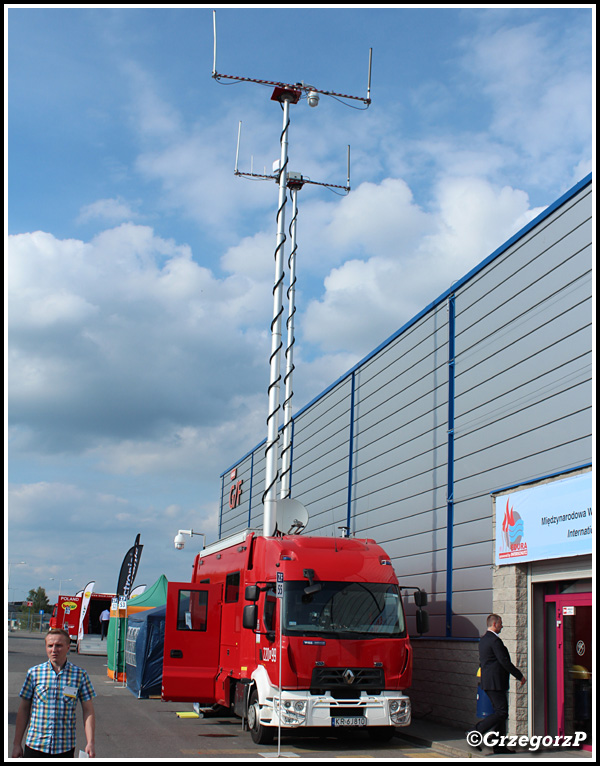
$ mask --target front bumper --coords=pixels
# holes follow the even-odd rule
[[[267,704],[262,706],[260,716],[261,723],[266,726],[279,726],[279,712],[281,707],[281,726],[286,728],[309,727],[384,727],[409,725],[411,721],[411,706],[409,697],[397,692],[385,692],[376,695],[363,692],[358,699],[337,699],[327,694],[313,695],[308,692],[285,692],[281,693],[281,706],[278,694],[267,700]]]

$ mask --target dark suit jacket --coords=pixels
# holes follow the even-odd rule
[[[499,636],[489,629],[481,638],[479,644],[479,652],[481,671],[481,686],[484,690],[507,691],[509,687],[509,678],[511,673],[518,681],[523,677],[521,671],[512,664],[509,653]]]

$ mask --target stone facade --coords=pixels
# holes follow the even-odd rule
[[[527,592],[527,564],[493,566],[493,582],[494,586],[493,611],[501,616],[503,622],[502,639],[510,654],[512,662],[527,676],[528,658],[528,615]],[[508,734],[528,735],[528,721],[527,684],[521,686],[511,675],[509,695],[509,713]]]
[[[528,658],[528,611],[527,564],[522,564],[493,566],[493,612],[501,616],[503,622],[502,639],[511,656],[512,663],[527,676]],[[507,731],[508,735],[528,735],[528,684],[522,686],[511,676],[509,691],[509,715]],[[495,525],[496,514],[494,499],[492,518],[492,540],[496,540]]]
[[[408,691],[413,707],[413,718],[418,719],[426,719],[464,730],[471,729],[476,722],[477,674],[479,664],[478,641],[469,641],[419,638],[411,641],[414,653],[413,666],[413,683]]]
[[[409,694],[412,702],[414,719],[422,718],[465,730],[471,728],[476,722],[477,695],[479,658],[477,641],[469,641],[419,638],[412,641],[414,654],[413,667],[413,682]],[[512,662],[527,676],[528,650],[527,565],[493,566],[494,597],[493,602],[493,611],[501,616],[503,621],[502,639],[510,654]],[[528,735],[528,685],[522,686],[511,676],[509,695],[509,711],[508,734]]]

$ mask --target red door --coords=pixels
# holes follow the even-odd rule
[[[555,635],[556,644],[549,653],[553,664],[555,661],[556,695],[547,694],[549,708],[546,719],[554,724],[547,725],[548,733],[563,735],[574,735],[580,731],[588,735],[583,749],[591,749],[592,719],[592,665],[593,655],[592,632],[592,593],[587,593],[546,595],[546,602],[553,609],[556,628]]]
[[[168,701],[189,701],[212,705],[215,701],[215,679],[217,675],[219,659],[221,611],[221,585],[199,584],[172,582],[168,585],[163,666],[162,699]]]

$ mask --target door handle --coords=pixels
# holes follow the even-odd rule
[[[174,649],[170,651],[170,657],[173,658],[183,658],[183,654],[182,650]]]

